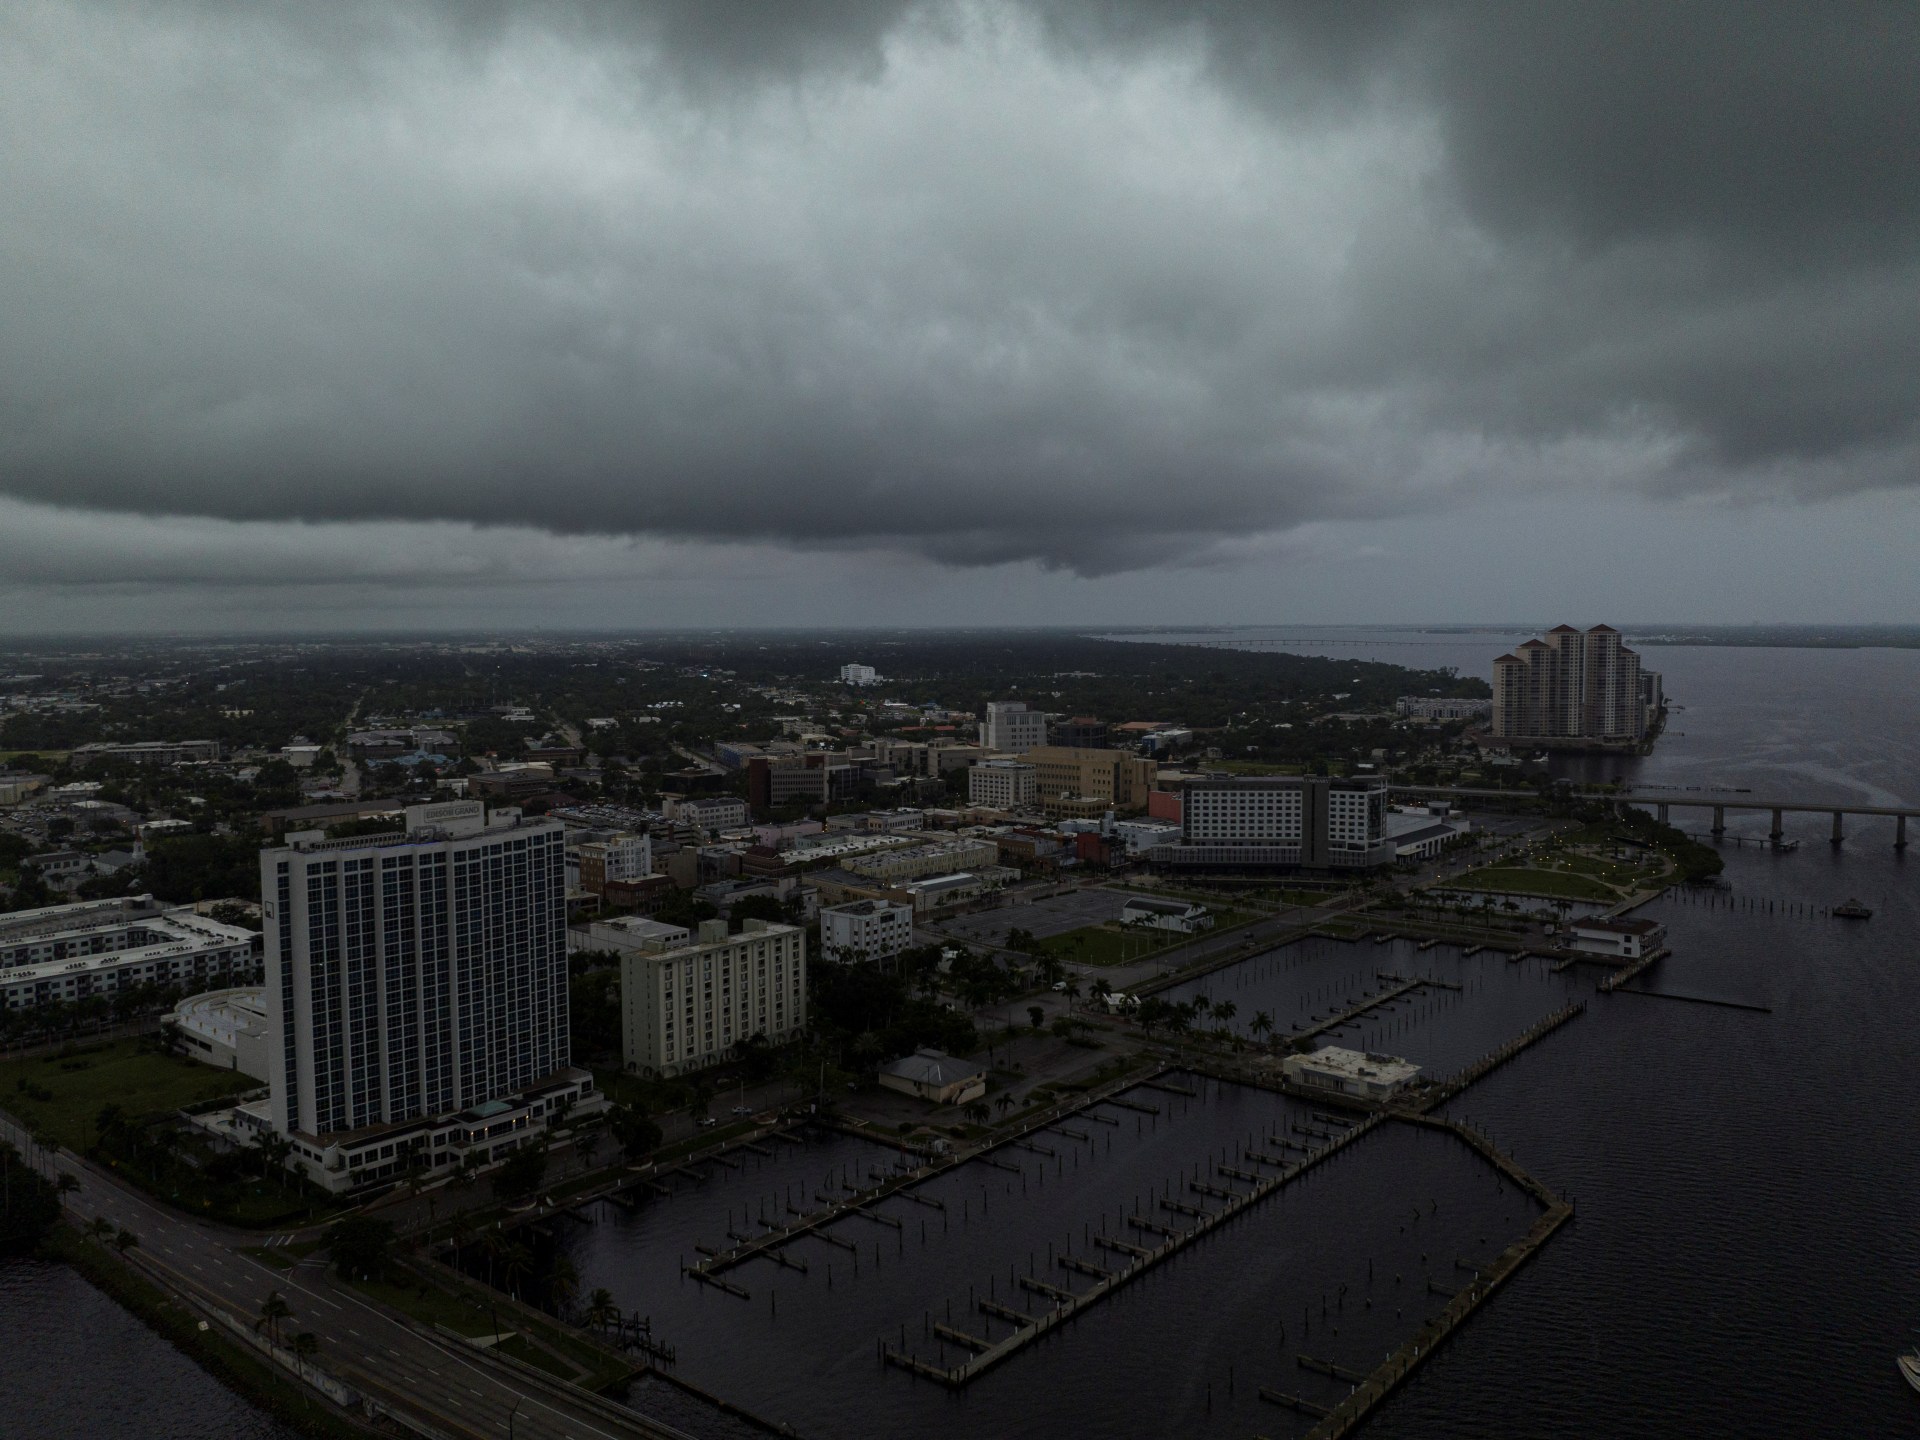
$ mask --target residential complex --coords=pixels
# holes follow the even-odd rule
[[[320,832],[299,832],[261,855],[271,1098],[239,1122],[270,1127],[293,1141],[295,1163],[325,1189],[344,1190],[465,1158],[495,1159],[538,1133],[569,1107],[602,1105],[590,1075],[570,1065],[566,953],[564,826],[556,820],[523,820],[514,809],[486,815],[478,801],[406,807],[404,832],[329,840]]]
[[[1273,868],[1352,869],[1390,864],[1396,856],[1386,826],[1387,782],[1381,777],[1346,778],[1207,776],[1182,783],[1182,836],[1177,843],[1153,846],[1146,854],[1156,864],[1194,868]]]
[[[868,899],[822,909],[820,913],[822,959],[839,961],[890,959],[913,945],[913,907],[885,900]]]
[[[807,1014],[807,963],[804,931],[792,926],[747,919],[740,934],[730,936],[725,920],[708,920],[691,941],[636,940],[616,922],[590,926],[592,943],[620,953],[623,1058],[627,1069],[648,1075],[676,1076],[732,1059],[742,1043],[757,1035],[776,1045],[795,1038],[805,1029]]]
[[[1490,732],[1496,738],[1549,748],[1634,745],[1644,739],[1658,713],[1659,687],[1657,675],[1649,685],[1637,654],[1623,645],[1617,630],[1602,624],[1584,632],[1563,624],[1495,660]]]
[[[839,678],[843,683],[858,686],[868,686],[877,683],[880,678],[874,667],[860,664],[847,664],[840,667]]]
[[[63,904],[0,915],[0,993],[8,1009],[21,1009],[52,1002],[73,1002],[145,986],[197,990],[253,979],[260,965],[260,937],[250,930],[199,915],[190,907],[164,907],[148,895]]]
[[[1047,724],[1044,712],[1032,710],[1023,702],[990,702],[987,706],[987,715],[980,727],[981,744],[986,750],[1006,754],[1023,754],[1047,743]]]

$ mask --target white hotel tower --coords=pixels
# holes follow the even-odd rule
[[[405,831],[332,840],[305,831],[261,855],[271,1110],[251,1116],[294,1141],[294,1163],[324,1187],[341,1191],[465,1158],[495,1159],[546,1128],[557,1111],[603,1104],[588,1074],[570,1066],[566,949],[564,825],[499,810],[489,817],[477,801],[408,807]]]

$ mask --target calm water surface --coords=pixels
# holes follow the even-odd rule
[[[1591,996],[1591,974],[1438,949],[1317,943],[1276,951],[1187,987],[1236,1005],[1235,1030],[1264,1009],[1283,1027],[1340,1010],[1396,972],[1458,981],[1358,1023],[1339,1037],[1450,1072],[1574,995],[1590,995],[1587,1013],[1463,1096],[1456,1107],[1579,1205],[1578,1218],[1377,1415],[1367,1434],[1380,1437],[1733,1435],[1868,1436],[1920,1433],[1920,1403],[1892,1366],[1920,1319],[1920,1149],[1912,1135],[1920,1072],[1920,916],[1911,867],[1869,821],[1836,853],[1812,816],[1796,853],[1727,849],[1729,892],[1657,902],[1677,953],[1647,976],[1649,989],[1770,1006],[1768,1014],[1640,995]],[[805,1240],[806,1275],[759,1260],[735,1272],[750,1301],[679,1280],[678,1265],[704,1245],[894,1164],[889,1149],[833,1136],[778,1150],[630,1212],[604,1205],[553,1232],[592,1286],[652,1315],[688,1378],[812,1436],[1302,1435],[1304,1419],[1256,1399],[1259,1384],[1327,1400],[1341,1387],[1294,1365],[1298,1352],[1364,1368],[1440,1301],[1425,1285],[1457,1283],[1456,1261],[1494,1252],[1532,1219],[1527,1203],[1452,1138],[1387,1127],[957,1395],[878,1363],[881,1340],[952,1364],[931,1323],[1001,1335],[976,1302],[1007,1303],[1023,1274],[1080,1289],[1058,1255],[1099,1258],[1091,1240],[1243,1152],[1317,1123],[1280,1097],[1192,1080],[1198,1098],[1139,1092],[1158,1116],[1118,1109],[1037,1143],[1056,1152],[1000,1151],[1012,1171],[973,1165],[933,1183],[946,1210],[887,1201],[901,1229],[851,1219],[836,1228],[857,1251]],[[1679,707],[1653,756],[1592,766],[1682,793],[1910,803],[1920,792],[1920,653],[1648,647]],[[0,1431],[18,1435],[267,1436],[279,1433],[73,1276],[47,1266],[0,1269]],[[1273,646],[1477,672],[1519,636],[1427,637],[1407,630]],[[1808,913],[1857,894],[1877,913],[1853,925]],[[90,1357],[87,1384],[67,1383],[72,1355]]]

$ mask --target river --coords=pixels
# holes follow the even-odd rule
[[[1365,1434],[1380,1437],[1898,1434],[1915,1429],[1920,1406],[1892,1365],[1920,1321],[1920,1151],[1909,1130],[1920,1062],[1920,968],[1912,956],[1920,919],[1909,862],[1891,850],[1890,822],[1862,822],[1840,850],[1811,816],[1795,853],[1726,848],[1728,891],[1655,902],[1676,952],[1639,983],[1652,990],[1767,1006],[1766,1012],[1592,991],[1591,976],[1433,949],[1299,945],[1207,978],[1210,997],[1293,1022],[1324,1013],[1372,986],[1376,970],[1418,971],[1461,984],[1376,1017],[1353,1037],[1448,1071],[1572,996],[1587,998],[1588,1012],[1462,1096],[1455,1107],[1579,1208],[1577,1217],[1378,1412]],[[1158,1115],[1124,1110],[1010,1156],[1016,1171],[974,1167],[934,1183],[946,1209],[887,1202],[902,1227],[841,1222],[855,1252],[808,1240],[805,1276],[758,1260],[734,1273],[748,1300],[677,1279],[693,1248],[893,1163],[886,1148],[831,1136],[781,1150],[630,1212],[607,1205],[554,1231],[583,1277],[651,1316],[687,1378],[818,1440],[911,1433],[956,1439],[1010,1435],[1300,1436],[1308,1421],[1256,1398],[1259,1385],[1330,1399],[1339,1387],[1294,1365],[1297,1352],[1363,1368],[1440,1302],[1424,1288],[1523,1230],[1530,1210],[1450,1137],[1382,1130],[955,1395],[878,1362],[881,1341],[953,1364],[930,1326],[988,1329],[977,1302],[1007,1303],[1025,1277],[1084,1287],[1056,1257],[1098,1258],[1091,1235],[1178,1193],[1178,1180],[1310,1120],[1274,1096],[1189,1080],[1198,1097],[1142,1092]],[[1920,796],[1920,651],[1646,647],[1678,709],[1652,756],[1603,762],[1638,786],[1882,803]],[[65,1271],[19,1264],[0,1271],[5,1433],[204,1437],[279,1433]],[[1433,636],[1404,631],[1347,635],[1348,655],[1477,672],[1521,635]],[[1877,912],[1851,924],[1818,913],[1853,895]],[[88,1383],[66,1381],[84,1352]]]

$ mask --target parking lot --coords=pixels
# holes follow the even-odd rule
[[[1101,922],[1117,920],[1129,895],[1119,891],[1094,889],[1080,890],[1024,904],[1017,903],[991,911],[940,921],[937,928],[947,935],[987,944],[1001,945],[1012,928],[1025,929],[1041,940]]]

